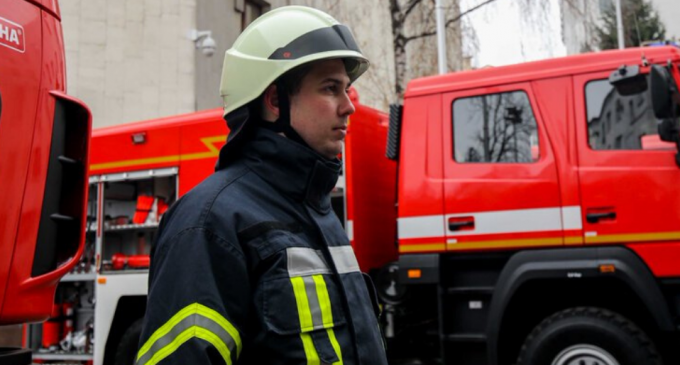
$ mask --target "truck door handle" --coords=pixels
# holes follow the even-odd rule
[[[474,217],[453,217],[448,219],[448,227],[450,231],[470,230],[474,229],[475,225]]]
[[[608,212],[588,213],[586,215],[586,219],[588,223],[598,223],[601,219],[605,219],[612,220],[616,219],[616,212],[612,211]]]

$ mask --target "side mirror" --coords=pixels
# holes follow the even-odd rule
[[[618,93],[623,96],[627,96],[637,94],[646,91],[648,87],[645,75],[640,73],[639,66],[636,65],[630,66],[623,65],[611,74],[609,78],[610,84],[615,87]]]
[[[657,119],[668,119],[678,115],[679,114],[672,109],[679,107],[673,103],[673,92],[675,88],[674,86],[672,77],[669,72],[665,67],[658,65],[652,65],[650,73],[650,80],[651,100],[654,113]]]
[[[677,124],[675,120],[671,119],[663,119],[658,126],[658,132],[660,140],[667,142],[672,142],[676,143],[680,141],[680,131]]]

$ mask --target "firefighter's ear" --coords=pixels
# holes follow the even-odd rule
[[[277,89],[276,85],[272,84],[265,90],[263,100],[264,115],[266,120],[270,120],[267,117],[273,118],[272,121],[278,119],[279,115],[279,103]]]

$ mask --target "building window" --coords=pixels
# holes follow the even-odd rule
[[[242,31],[257,18],[264,13],[267,4],[263,2],[255,0],[245,0],[243,5],[242,18]]]
[[[453,102],[453,122],[454,158],[457,162],[466,163],[529,163],[539,160],[539,140],[537,130],[537,124],[527,94],[522,91],[511,92],[485,95],[458,99]]]
[[[658,134],[657,129],[658,120],[654,117],[649,92],[628,96],[622,96],[614,89],[606,79],[589,82],[585,88],[588,130],[590,147],[595,150],[643,150],[642,141],[643,136]],[[617,123],[610,122],[612,111],[616,115]],[[627,103],[630,109],[629,113],[624,113],[624,107]],[[618,123],[619,119],[624,123]]]

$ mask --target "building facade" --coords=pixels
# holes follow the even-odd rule
[[[218,107],[223,104],[218,92],[224,53],[248,24],[265,12],[284,5],[306,5],[324,10],[351,27],[362,50],[372,62],[371,68],[356,84],[362,103],[384,110],[395,100],[394,85],[395,76],[393,40],[389,1],[333,0],[110,0],[60,0],[66,52],[68,93],[86,101],[92,110],[94,128]],[[437,74],[436,37],[428,36],[412,40],[407,46],[407,78]],[[428,0],[423,2],[414,9],[405,25],[407,34],[420,34],[434,29],[433,7]],[[454,24],[447,30],[449,69],[454,71],[464,68],[459,27]],[[209,31],[216,47],[210,57],[201,47],[201,41],[195,42],[190,39],[193,32]],[[452,0],[447,9],[447,17],[456,16],[458,0]]]
[[[613,6],[612,0],[589,0],[585,1],[581,0],[561,0],[560,5],[562,24],[562,39],[568,55],[577,54],[599,50],[598,45],[597,29],[601,24],[601,17],[608,7]]]

